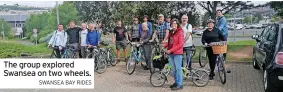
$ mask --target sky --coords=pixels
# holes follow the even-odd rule
[[[20,5],[24,5],[38,7],[53,7],[57,4],[56,3],[55,1],[2,1],[1,0],[0,5],[6,4],[7,5],[13,5],[18,3]],[[254,4],[254,5],[263,4],[264,4],[268,1],[252,1]],[[64,2],[62,1],[57,2],[60,4],[61,4]]]

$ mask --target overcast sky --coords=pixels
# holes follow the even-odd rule
[[[53,7],[57,4],[56,3],[55,1],[2,1],[1,0],[0,5],[6,4],[9,5],[13,5],[17,3],[20,5],[34,6],[37,7]],[[268,1],[251,1],[256,5],[260,4],[264,4]],[[63,2],[64,1],[59,1],[59,4],[62,4]]]

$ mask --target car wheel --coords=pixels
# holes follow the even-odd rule
[[[264,80],[263,78],[264,84],[264,92],[279,92],[277,88],[273,85],[270,83],[270,77],[269,79],[270,74],[269,76],[268,73],[266,69],[263,69],[264,72],[263,75]]]
[[[255,55],[254,53],[252,57],[253,67],[255,69],[260,69],[257,63],[255,56]]]

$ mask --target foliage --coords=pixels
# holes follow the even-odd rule
[[[245,17],[243,21],[245,22],[243,23],[251,23],[252,20],[252,23],[258,23],[260,21],[258,17],[252,16],[247,16],[249,17]]]
[[[140,21],[142,21],[142,16],[147,15],[148,15],[150,20],[148,21],[154,22],[157,17],[158,14],[162,14],[166,16],[170,15],[179,19],[183,14],[187,14],[191,20],[189,22],[194,25],[195,25],[199,24],[197,20],[200,14],[195,11],[194,3],[191,1],[180,1],[176,2],[162,1],[134,1],[136,2],[130,1],[121,2],[109,1],[73,1],[74,4],[79,12],[80,16],[80,19],[84,21],[85,22],[94,22],[99,20],[103,21],[105,25],[103,26],[107,27],[111,27],[110,28],[114,26],[114,21],[118,20],[122,20],[125,26],[130,25],[131,25],[134,17],[138,15]]]
[[[277,12],[277,15],[282,17],[283,19],[283,2],[281,1],[272,1],[268,3],[271,7],[272,8]]]
[[[11,36],[10,31],[11,33],[11,25],[7,22],[2,19],[0,19],[0,36],[2,39],[3,33],[4,32],[5,37],[7,37]],[[2,25],[3,23],[3,27]]]
[[[228,19],[232,18],[232,14],[224,14],[224,16]]]
[[[232,9],[233,11],[237,9],[238,9],[237,12],[241,11],[245,9],[249,9],[253,7],[255,5],[251,4],[249,4],[247,3],[251,1],[243,2],[245,1],[197,1],[198,5],[199,5],[203,8],[208,12],[212,19],[216,19],[216,13],[217,7],[224,7],[221,9],[223,14],[231,13]]]
[[[38,40],[43,37],[57,29],[56,13],[56,9],[53,9],[52,12],[45,12],[41,14],[36,14],[32,15],[27,19],[25,23],[25,27],[27,31],[27,35],[30,40],[32,41],[36,40],[32,37],[33,31],[33,30],[35,27],[38,31]],[[78,13],[73,3],[69,2],[65,2],[57,8],[59,8],[59,18],[60,23],[64,25],[68,25],[68,23],[71,19],[72,20],[76,21],[78,18],[77,13],[78,15]],[[66,30],[66,27],[65,28]]]

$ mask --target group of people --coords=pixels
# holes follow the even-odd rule
[[[150,69],[151,57],[151,49],[152,47],[150,43],[156,39],[157,39],[160,44],[163,44],[164,48],[168,48],[165,52],[169,55],[169,63],[172,67],[175,83],[169,87],[173,90],[179,90],[183,88],[183,84],[182,67],[191,68],[190,52],[193,44],[192,33],[192,25],[188,23],[189,18],[186,14],[181,17],[181,24],[177,18],[172,19],[169,17],[166,18],[166,22],[164,15],[160,14],[158,16],[158,23],[154,29],[154,24],[148,21],[149,17],[146,15],[143,16],[143,21],[139,23],[139,18],[137,17],[133,18],[133,24],[128,30],[123,26],[121,20],[116,21],[116,26],[113,31],[112,41],[116,46],[117,61],[120,59],[120,50],[123,49],[124,56],[128,56],[126,50],[129,42],[139,42],[143,43],[142,47],[136,49],[143,49],[147,65],[146,70]],[[70,28],[65,31],[63,29],[63,25],[58,25],[58,30],[54,31],[54,33],[49,42],[49,46],[58,47],[56,50],[57,56],[62,49],[63,51],[67,41],[67,35],[69,38],[69,44],[77,48],[81,51],[80,57],[85,58],[85,47],[98,46],[100,41],[101,28],[101,24],[102,23],[98,24],[98,28],[95,28],[95,24],[90,24],[88,28],[86,28],[86,24],[84,22],[81,26],[81,28],[75,27],[75,22],[71,20],[70,24]],[[211,43],[211,42],[226,41],[228,36],[228,31],[226,18],[222,14],[222,10],[217,10],[217,23],[213,20],[208,20],[207,25],[208,28],[203,32],[201,42],[205,45]],[[217,55],[213,54],[212,47],[206,47],[209,60],[210,70],[209,78],[210,77],[211,81],[215,75],[214,72],[216,59]],[[182,65],[183,54],[185,54],[186,61],[185,65]],[[224,54],[225,58],[227,56]],[[60,58],[60,56],[57,57]]]

